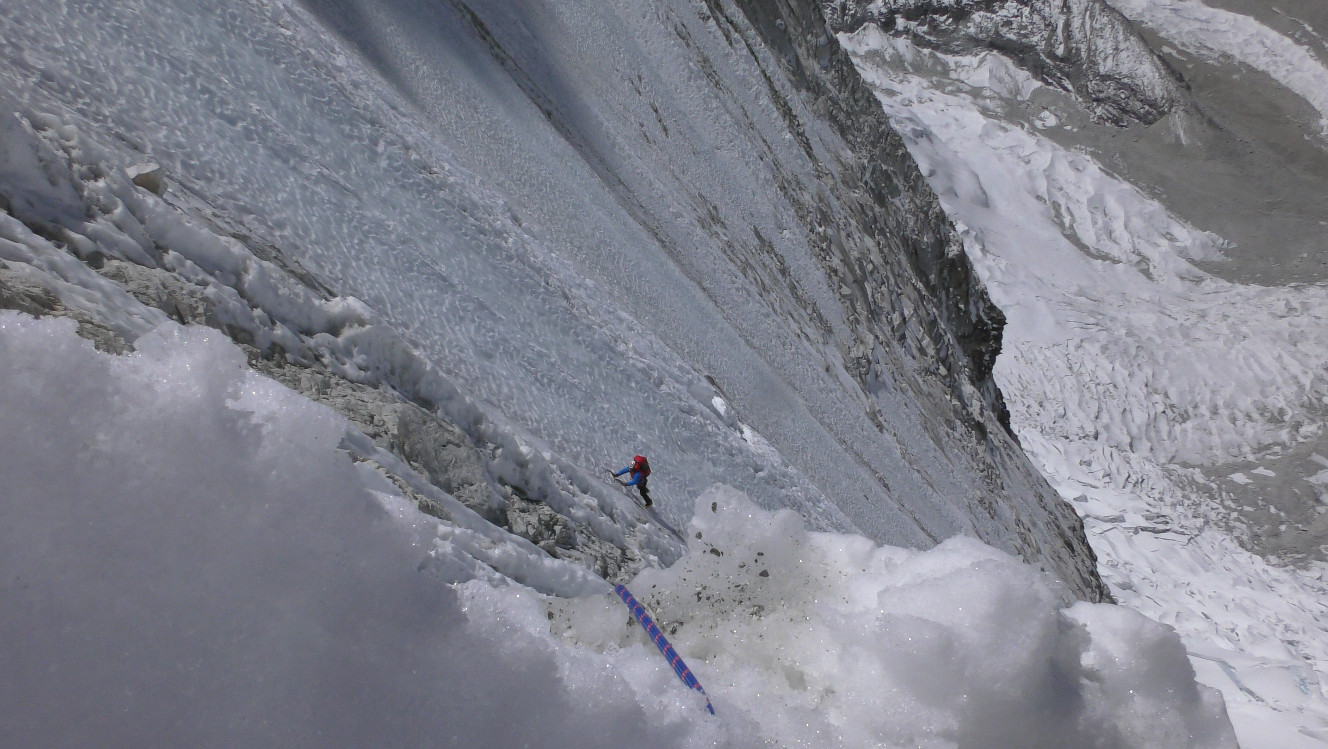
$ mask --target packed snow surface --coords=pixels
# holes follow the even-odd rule
[[[241,351],[214,331],[165,323],[142,336],[132,355],[105,355],[74,334],[74,323],[5,311],[0,323],[0,429],[8,436],[0,465],[2,642],[23,645],[1,649],[0,742],[7,746],[623,746],[980,746],[1234,747],[1218,693],[1196,685],[1184,650],[1172,629],[1116,606],[1077,603],[1040,572],[975,540],[955,539],[925,552],[878,545],[858,535],[810,532],[795,512],[762,510],[735,490],[718,485],[696,498],[688,553],[671,568],[646,570],[630,584],[707,687],[719,715],[706,714],[698,695],[683,687],[602,581],[571,597],[552,597],[506,580],[451,540],[461,529],[419,514],[367,463],[352,462],[354,429],[330,411],[247,369]],[[539,554],[510,538],[489,540],[512,556]]]
[[[994,54],[956,58],[929,52],[870,28],[842,38],[964,236],[967,250],[1010,321],[996,372],[1024,446],[1085,518],[1105,578],[1118,600],[1178,629],[1204,682],[1222,689],[1246,749],[1328,746],[1328,580],[1322,560],[1286,567],[1246,551],[1236,541],[1241,526],[1219,502],[1218,476],[1249,484],[1255,480],[1229,466],[1245,466],[1256,478],[1273,472],[1258,465],[1322,436],[1328,417],[1328,287],[1318,286],[1262,287],[1228,283],[1201,272],[1188,261],[1221,259],[1223,240],[1172,218],[1163,204],[1102,168],[1087,151],[1064,149],[1039,131],[1057,127],[1070,103],[1047,91],[1008,61]],[[1288,479],[1313,483],[1323,467],[1307,457]],[[1309,515],[1325,514],[1323,493]]]

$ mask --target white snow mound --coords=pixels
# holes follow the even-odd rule
[[[1,650],[0,745],[316,746],[737,746],[1234,747],[1220,695],[1198,685],[1173,630],[1116,606],[1067,604],[1066,590],[1020,561],[975,541],[957,538],[924,553],[879,545],[857,535],[809,532],[794,511],[766,512],[732,488],[714,487],[697,500],[687,553],[674,567],[644,571],[631,585],[708,690],[719,715],[707,714],[610,593],[561,598],[538,593],[505,575],[540,564],[534,548],[478,528],[462,529],[414,513],[374,472],[347,459],[348,424],[333,412],[247,370],[240,350],[215,331],[164,324],[136,341],[133,355],[107,356],[74,335],[75,323],[0,311],[0,432],[10,436],[0,454],[0,550]]]

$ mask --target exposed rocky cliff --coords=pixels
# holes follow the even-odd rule
[[[855,324],[859,343],[850,353],[850,367],[866,393],[874,393],[902,367],[925,372],[917,398],[948,402],[968,433],[958,439],[964,451],[975,456],[996,492],[1012,492],[1013,505],[982,500],[978,503],[1013,530],[1022,553],[1030,558],[1066,555],[1056,568],[1077,567],[1075,587],[1092,599],[1107,597],[1105,589],[1084,563],[1096,565],[1079,520],[1068,505],[1050,493],[1007,432],[1009,416],[991,372],[1000,351],[1004,315],[991,302],[961,246],[955,231],[896,131],[827,26],[822,11],[814,2],[741,0],[738,4],[751,27],[779,61],[781,73],[808,99],[811,110],[826,118],[850,149],[820,174],[838,201],[836,206],[808,204],[806,191],[788,190],[790,202],[800,205],[827,273],[841,282],[841,300]],[[780,108],[794,133],[805,130],[787,106]],[[882,424],[891,418],[882,399],[871,399]],[[1064,549],[1052,551],[1040,539],[1049,534],[1064,541]],[[1027,500],[1041,511],[1015,510]],[[711,1],[711,9],[722,14],[722,4]]]
[[[785,65],[784,72],[814,103],[851,150],[823,176],[836,193],[851,198],[838,211],[806,202],[805,193],[789,189],[788,198],[801,207],[828,272],[848,289],[842,300],[858,327],[862,348],[854,370],[867,388],[885,362],[870,358],[879,337],[895,337],[911,352],[916,346],[948,385],[954,399],[972,409],[965,421],[981,433],[993,416],[1008,429],[1008,415],[990,372],[1000,351],[1004,315],[989,300],[941,207],[876,100],[826,27],[814,4],[742,2],[740,6],[759,35]],[[804,128],[785,106],[790,128],[796,132]],[[973,388],[983,395],[974,399]]]
[[[829,23],[836,32],[851,32],[870,22],[889,33],[908,36],[911,40],[944,51],[964,53],[986,48],[1005,55],[1047,83],[1076,94],[1099,119],[1121,126],[1132,122],[1153,123],[1187,102],[1186,87],[1179,75],[1150,49],[1126,18],[1101,0],[822,0]]]

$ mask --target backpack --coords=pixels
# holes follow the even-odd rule
[[[651,471],[646,457],[639,455],[635,455],[633,461],[633,466],[636,470],[633,472],[638,472],[642,475],[648,477]]]

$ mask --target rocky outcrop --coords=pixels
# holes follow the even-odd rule
[[[77,331],[80,336],[91,341],[99,351],[117,354],[124,353],[129,347],[120,335],[95,317],[80,310],[68,307],[61,302],[58,296],[30,273],[25,273],[21,265],[12,266],[0,259],[0,309],[13,309],[36,317],[45,316],[65,317],[75,320],[78,325]]]
[[[955,231],[901,140],[847,56],[830,33],[816,3],[738,3],[745,16],[786,68],[780,72],[811,97],[850,151],[822,175],[829,192],[812,192],[788,185],[785,196],[799,210],[828,275],[839,283],[841,300],[857,330],[857,343],[849,355],[849,368],[868,391],[890,364],[882,359],[885,341],[897,344],[910,359],[946,383],[949,396],[970,428],[984,434],[988,423],[1008,425],[1008,414],[990,371],[1000,351],[1004,314],[992,303],[964,253]],[[795,133],[805,129],[788,105],[781,108]],[[771,94],[778,99],[782,96],[772,85]]]
[[[964,54],[987,48],[1005,55],[1043,81],[1075,94],[1098,119],[1121,126],[1136,122],[1151,124],[1189,100],[1186,88],[1178,73],[1156,55],[1124,16],[1101,0],[822,0],[828,21],[835,32],[852,32],[871,22],[885,31],[943,51]]]
[[[591,529],[583,527],[539,501],[533,501],[522,487],[495,479],[486,468],[487,458],[495,446],[478,444],[466,432],[437,413],[407,401],[390,390],[355,383],[319,369],[294,365],[283,359],[272,358],[251,347],[246,347],[252,368],[337,411],[382,448],[400,458],[429,481],[495,525],[528,540],[553,557],[573,561],[614,583],[628,580],[643,564],[639,557],[596,536]],[[444,509],[435,502],[414,492],[406,482],[397,480],[396,485],[425,513],[448,520]]]

